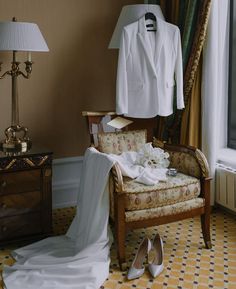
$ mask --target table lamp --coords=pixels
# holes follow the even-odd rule
[[[22,76],[27,79],[29,79],[32,71],[32,67],[31,52],[36,51],[44,52],[49,51],[48,47],[37,25],[33,23],[21,22],[17,22],[15,16],[12,21],[6,22],[0,22],[0,51],[12,51],[13,57],[11,64],[11,69],[0,75],[0,80],[6,76],[11,76],[12,82],[12,103],[11,124],[12,125],[5,129],[5,134],[6,138],[0,142],[0,149],[5,152],[13,152],[11,151],[23,152],[29,150],[32,144],[28,134],[28,129],[19,124],[19,114],[18,99],[17,80],[18,76]],[[20,71],[20,62],[17,61],[17,51],[27,51],[28,53],[27,59],[25,62],[25,72]],[[1,70],[1,63],[0,61],[0,72]]]

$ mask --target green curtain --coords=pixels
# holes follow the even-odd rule
[[[182,37],[182,46],[183,68],[184,72],[185,70],[189,56],[191,51],[191,47],[193,42],[194,34],[196,30],[197,20],[197,16],[198,14],[200,1],[198,0],[193,0],[189,1],[184,0],[180,1],[179,14],[179,18],[178,25],[180,29]]]
[[[194,93],[193,89],[197,86],[194,83],[199,62],[203,45],[205,39],[206,31],[209,15],[211,0],[157,0],[156,3],[160,5],[164,14],[166,21],[176,24],[179,28],[181,33],[182,45],[183,66],[184,80],[184,97],[186,108]],[[159,117],[158,122],[158,138],[162,140],[166,140],[173,143],[180,143],[181,125],[183,111],[175,110],[172,116],[165,118]],[[184,122],[191,118],[189,115],[185,115]],[[185,113],[190,114],[192,110],[186,110]],[[202,97],[200,96],[198,90],[198,97]]]

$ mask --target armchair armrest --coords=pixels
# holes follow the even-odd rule
[[[119,165],[116,163],[115,163],[112,168],[112,174],[114,182],[115,190],[113,190],[117,193],[122,193],[123,189],[123,178]]]
[[[204,154],[198,149],[194,147],[181,145],[174,145],[161,142],[158,140],[154,138],[153,142],[153,146],[160,147],[169,153],[170,157],[170,167],[172,167],[176,168],[179,172],[196,177],[197,178],[208,178],[209,176],[209,166],[206,158]]]
[[[195,154],[197,160],[202,172],[202,176],[205,178],[207,178],[211,179],[210,175],[210,171],[208,162],[205,156],[201,150],[200,149],[196,149]]]
[[[112,168],[110,175],[109,182],[109,188],[110,206],[110,215],[111,219],[115,220],[115,200],[117,196],[122,194],[123,188],[123,178],[119,165],[116,163],[115,163]]]

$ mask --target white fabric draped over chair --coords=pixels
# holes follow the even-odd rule
[[[25,247],[15,250],[13,254],[17,261],[13,266],[4,268],[3,275],[5,289],[70,289],[74,288],[79,289],[96,289],[100,287],[109,275],[109,267],[110,261],[109,254],[110,246],[108,230],[109,204],[109,196],[107,182],[110,170],[114,162],[104,154],[100,153],[95,148],[89,148],[85,154],[79,192],[77,213],[66,235],[48,238]]]

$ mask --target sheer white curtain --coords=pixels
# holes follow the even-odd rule
[[[229,44],[229,0],[213,0],[211,10],[208,27],[207,36],[203,51],[203,63],[202,86],[202,149],[208,160],[212,176],[214,179],[217,157],[219,149],[227,146],[227,117],[228,95],[228,66]],[[211,197],[211,203],[213,206],[215,199],[215,182],[213,178],[212,184]]]

